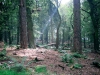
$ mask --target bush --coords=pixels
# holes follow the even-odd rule
[[[47,71],[47,69],[45,65],[37,65],[35,68],[35,72],[40,73],[46,73]]]
[[[15,67],[10,66],[6,63],[2,63],[4,64],[0,65],[0,75],[31,75],[31,72],[26,69],[22,66],[18,65],[19,66],[13,66]]]
[[[98,68],[100,68],[100,62],[94,61],[96,62],[92,62],[92,66],[93,65]]]
[[[81,58],[82,56],[82,55],[78,53],[74,53],[72,56],[76,58]]]
[[[77,63],[73,65],[73,68],[77,69],[81,69],[83,66],[80,64]]]
[[[71,55],[67,53],[67,55],[66,53],[63,57],[62,55],[62,61],[66,63],[74,63],[74,61]]]
[[[6,56],[7,52],[5,48],[0,52],[0,61],[8,60],[9,58]]]
[[[13,70],[17,72],[25,71],[27,69],[25,67],[20,64],[18,64],[13,66],[12,65],[11,70]]]
[[[86,59],[87,57],[83,55],[78,53],[75,53],[71,55],[76,58],[82,58]]]

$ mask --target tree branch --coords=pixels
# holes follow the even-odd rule
[[[86,12],[86,13],[90,14],[90,12],[86,11],[86,10],[81,8],[81,10]]]

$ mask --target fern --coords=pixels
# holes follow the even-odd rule
[[[74,61],[71,55],[67,53],[68,54],[63,55],[62,57],[62,61],[66,63],[74,63]]]
[[[75,63],[77,64],[74,64],[73,68],[77,69],[81,69],[83,66],[81,64]]]

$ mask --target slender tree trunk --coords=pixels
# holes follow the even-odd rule
[[[0,32],[0,41],[3,41],[3,35],[1,29]]]
[[[9,29],[8,33],[9,43],[10,46],[12,44],[11,35],[11,31]]]
[[[27,23],[26,10],[26,0],[20,0],[20,9],[19,7],[20,11],[20,42],[21,48],[25,48],[24,49],[28,47],[28,43],[27,32]]]
[[[59,25],[57,27],[56,39],[56,49],[60,48],[59,47],[59,31],[61,23],[61,18],[59,14],[60,20]]]
[[[44,44],[44,35],[42,33],[41,37],[42,41],[42,44]]]
[[[45,38],[45,43],[48,44],[48,28],[46,29]]]
[[[21,44],[20,43],[20,32],[19,34],[20,30],[18,25],[17,30],[17,45]]]
[[[7,31],[4,31],[4,42],[7,44],[8,43],[7,38]]]
[[[74,32],[73,45],[73,51],[77,52],[82,53],[82,48],[81,35],[81,23],[80,10],[80,0],[73,0],[74,4],[74,11],[73,9],[74,15],[74,26],[73,30]]]
[[[64,45],[65,37],[65,30],[63,28],[62,33],[63,31],[62,37],[63,35],[62,40],[62,47]]]
[[[83,40],[84,48],[86,48],[86,44],[85,33],[84,36]]]
[[[52,20],[51,18],[51,43],[55,42],[54,41],[53,31],[53,27]]]

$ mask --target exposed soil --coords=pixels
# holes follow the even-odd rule
[[[61,61],[61,56],[62,54],[57,51],[52,50],[48,49],[40,48],[32,49],[28,49],[22,50],[24,49],[16,50],[13,48],[8,48],[7,51],[7,55],[12,57],[17,58],[15,59],[19,61],[17,62],[20,62],[24,59],[21,57],[26,57],[25,61],[25,65],[27,65],[27,63],[35,59],[38,59],[38,62],[33,62],[29,65],[28,66],[28,67],[32,67],[32,68],[37,65],[46,65],[48,70],[52,72],[57,74],[58,75],[100,75],[100,68],[95,67],[92,65],[91,65],[93,61],[97,60],[98,58],[98,62],[100,60],[100,56],[99,54],[89,53],[87,54],[88,58],[88,59],[79,58],[75,61],[82,64],[83,66],[84,64],[84,67],[80,69],[77,69],[71,68],[68,66],[65,65],[67,64]]]

